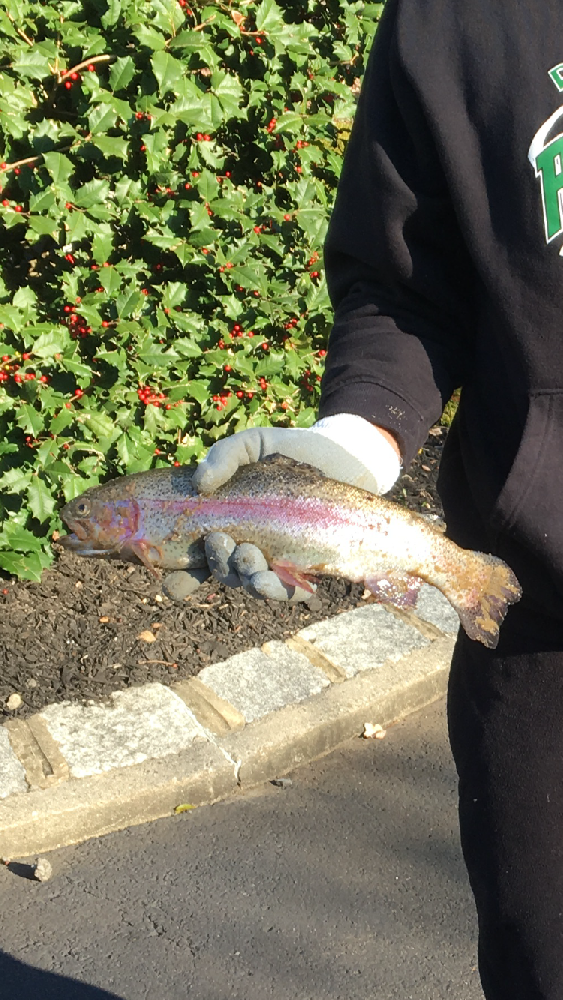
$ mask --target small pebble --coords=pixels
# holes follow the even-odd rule
[[[13,693],[7,698],[6,706],[9,711],[15,711],[21,707],[23,700],[19,693]]]
[[[291,787],[293,783],[291,778],[277,778],[272,780],[271,783],[275,786],[283,788],[283,789]]]
[[[49,861],[44,858],[38,858],[34,865],[34,876],[36,880],[43,882],[49,880],[52,876],[52,867]]]
[[[33,689],[37,687],[37,680],[34,678],[28,678],[26,681],[26,685],[29,689]]]

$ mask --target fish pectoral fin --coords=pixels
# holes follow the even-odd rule
[[[290,561],[281,559],[272,561],[270,567],[276,574],[282,582],[290,586],[299,587],[309,593],[314,593],[314,588],[311,584],[316,579],[315,574],[309,573],[298,567]]]
[[[155,546],[141,540],[136,540],[129,543],[129,550],[134,554],[149,571],[150,573],[158,579],[160,579],[161,575],[159,571],[154,565],[150,558],[150,553],[155,550]]]
[[[380,603],[389,603],[401,608],[415,608],[418,594],[422,581],[418,578],[402,572],[391,570],[387,572],[364,578],[364,585]]]

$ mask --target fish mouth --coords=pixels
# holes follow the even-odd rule
[[[60,536],[57,541],[65,550],[72,551],[87,556],[98,556],[102,557],[111,554],[114,550],[111,548],[103,548],[95,547],[93,542],[87,539],[86,534],[81,538],[77,532],[72,534]]]
[[[68,536],[63,536],[59,539],[62,543],[64,538],[75,538],[83,542],[88,540],[88,532],[86,526],[78,520],[65,517],[63,512],[63,519],[73,534]]]

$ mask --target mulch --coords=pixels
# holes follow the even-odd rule
[[[364,586],[339,579],[323,579],[311,604],[288,605],[271,601],[258,602],[241,591],[227,589],[210,580],[179,605],[163,596],[158,583],[143,567],[120,562],[81,558],[60,548],[55,565],[44,572],[40,583],[6,579],[0,589],[0,710],[4,716],[24,718],[57,701],[99,701],[117,690],[156,681],[166,684],[198,674],[203,667],[273,639],[285,639],[307,625],[364,604]],[[443,516],[436,490],[437,469],[447,430],[436,426],[417,459],[394,487],[389,497],[436,520]],[[8,709],[6,700],[16,693],[23,699],[16,711]]]

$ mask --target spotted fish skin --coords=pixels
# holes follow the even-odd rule
[[[218,530],[230,534],[237,543],[250,542],[261,548],[271,568],[287,583],[311,589],[311,581],[321,575],[340,576],[355,582],[362,581],[380,599],[405,607],[413,606],[422,581],[437,587],[453,605],[467,634],[492,649],[497,645],[500,625],[509,605],[519,600],[522,591],[512,571],[497,557],[460,548],[425,518],[381,497],[324,477],[318,470],[278,455],[239,469],[231,480],[212,494],[199,495],[192,484],[193,468],[177,467],[124,476],[88,490],[67,504],[61,514],[72,534],[59,539],[65,547],[85,556],[116,556],[143,562],[152,572],[190,568],[205,565],[202,543],[207,534]]]

